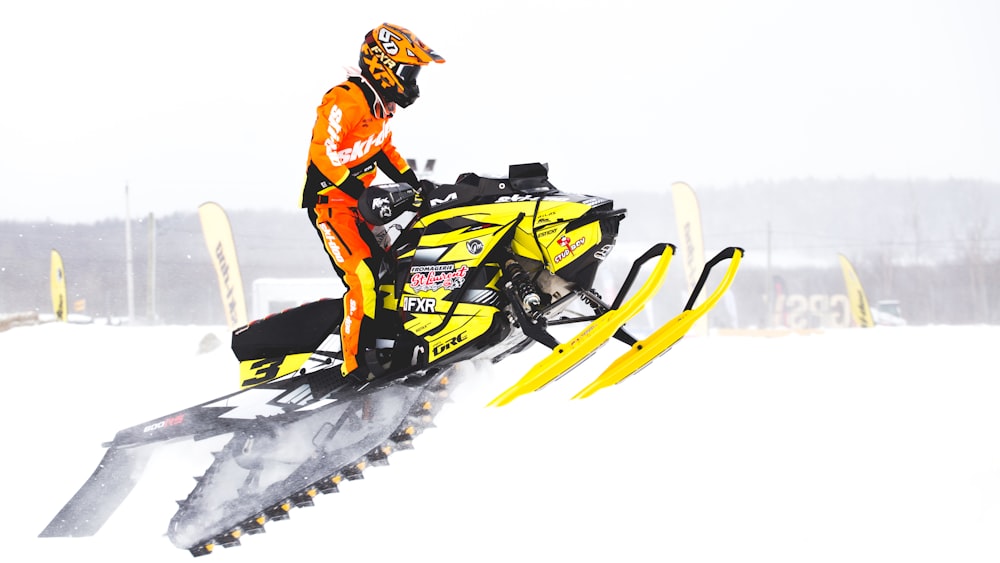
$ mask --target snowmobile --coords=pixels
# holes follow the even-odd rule
[[[342,377],[339,327],[345,316],[341,299],[322,299],[253,321],[232,332],[232,350],[239,363],[239,391],[119,431],[92,476],[39,535],[45,537],[93,536],[135,486],[153,449],[167,442],[230,437],[170,521],[167,534],[174,545],[200,557],[216,548],[240,545],[240,537],[263,532],[266,522],[288,519],[291,508],[313,505],[316,495],[336,492],[342,481],[360,479],[366,467],[386,464],[389,453],[411,447],[415,437],[431,426],[465,362],[487,360],[495,363],[539,343],[551,351],[488,406],[503,406],[562,377],[612,339],[628,345],[628,350],[572,398],[581,399],[624,380],[670,349],[718,301],[733,282],[744,250],[728,246],[707,263],[682,312],[643,338],[635,338],[624,326],[647,304],[662,284],[676,246],[658,242],[636,259],[610,304],[592,288],[599,268],[613,250],[626,209],[615,208],[610,198],[561,192],[549,180],[546,164],[513,164],[504,178],[464,173],[452,184],[388,184],[371,186],[359,200],[359,211],[370,224],[381,249],[377,284],[379,300],[372,332],[364,336],[367,377]],[[712,269],[727,260],[730,264],[713,292],[702,295]],[[558,325],[583,324],[583,328],[564,341],[553,335]],[[638,288],[632,287],[650,263],[652,269]]]

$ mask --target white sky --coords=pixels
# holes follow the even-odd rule
[[[1000,444],[1000,380],[992,369],[1000,327],[927,327],[828,330],[818,335],[775,338],[720,336],[686,338],[644,371],[583,401],[568,399],[626,348],[612,341],[583,366],[541,390],[500,409],[484,407],[545,352],[538,346],[496,365],[469,370],[430,429],[417,437],[414,450],[393,453],[388,466],[367,469],[364,480],[344,484],[339,494],[318,497],[315,507],[293,510],[289,521],[269,523],[266,534],[246,538],[241,547],[217,551],[198,562],[385,561],[506,563],[513,561],[775,563],[994,562],[1000,559]],[[0,332],[8,405],[0,413],[0,430],[6,454],[0,472],[10,506],[0,516],[6,542],[39,561],[165,562],[193,560],[164,536],[170,518],[212,460],[207,451],[224,442],[173,444],[155,454],[136,488],[98,534],[91,538],[36,538],[38,534],[93,472],[115,432],[234,391],[239,368],[226,345],[208,354],[195,354],[203,337],[212,331],[228,344],[227,331],[218,327],[119,327],[49,324]],[[46,362],[55,348],[61,360]]]
[[[488,3],[383,0],[357,3],[306,0],[275,3],[185,0],[153,5],[122,0],[42,0],[5,4],[0,19],[0,219],[78,222],[125,216],[125,185],[129,186],[131,215],[194,212],[200,203],[213,199],[227,208],[296,209],[314,111],[324,92],[343,79],[343,65],[354,65],[364,32],[385,20],[410,28],[449,60],[422,73],[423,97],[394,120],[397,145],[409,159],[437,158],[441,181],[461,172],[501,173],[510,162],[549,161],[553,182],[567,190],[611,194],[620,184],[665,187],[675,180],[722,187],[760,179],[803,177],[976,178],[1000,182],[1000,49],[1000,4],[991,0],[847,0],[828,2],[788,0],[583,1],[571,3],[522,0]]]

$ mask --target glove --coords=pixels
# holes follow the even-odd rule
[[[424,197],[438,187],[439,185],[429,180],[424,179],[419,181],[419,185],[415,187],[418,195],[422,198]]]
[[[412,168],[411,168],[401,175],[400,183],[404,183],[409,184],[412,188],[417,189],[419,185],[420,181]]]

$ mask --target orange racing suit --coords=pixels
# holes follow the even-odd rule
[[[308,156],[306,180],[303,189],[301,206],[306,209],[338,275],[346,287],[341,337],[344,360],[341,374],[346,375],[358,367],[359,348],[373,345],[374,336],[361,329],[368,319],[374,319],[377,301],[376,283],[377,265],[373,258],[373,249],[380,248],[357,209],[357,199],[376,177],[378,167],[394,182],[406,182],[416,187],[418,180],[415,173],[393,145],[389,124],[394,104],[386,105],[361,77],[352,77],[327,92],[318,108]]]

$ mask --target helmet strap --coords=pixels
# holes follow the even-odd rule
[[[373,94],[373,100],[371,108],[374,116],[379,119],[383,119],[392,117],[396,109],[396,104],[392,102],[385,102],[378,88],[369,82],[362,72],[359,77]]]

